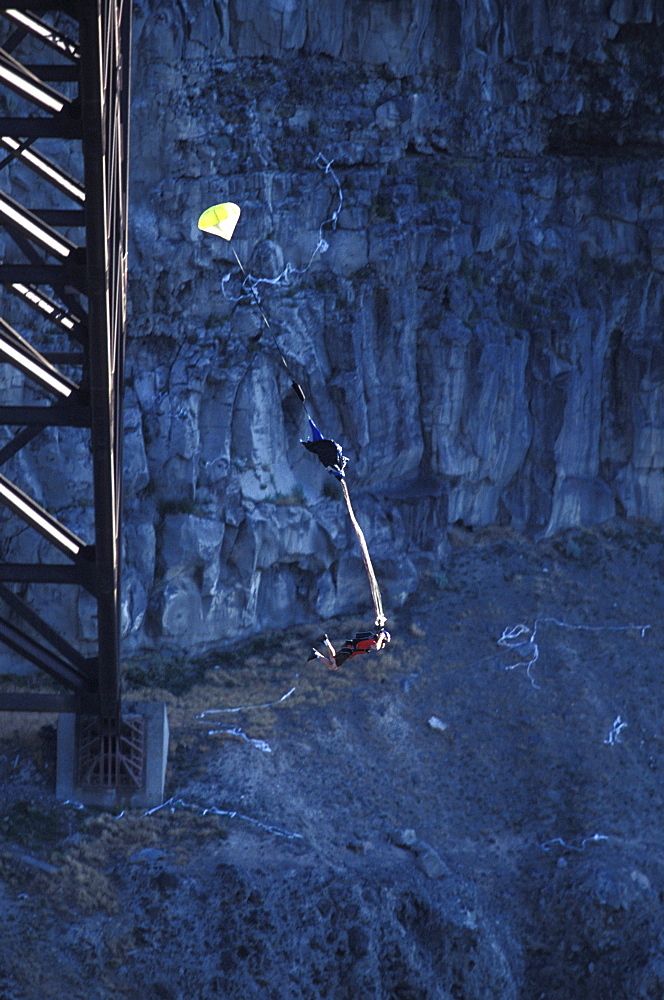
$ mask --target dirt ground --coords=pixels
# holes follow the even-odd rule
[[[617,520],[599,529],[534,542],[507,531],[450,529],[451,558],[389,622],[391,646],[334,672],[305,658],[324,628],[337,643],[368,622],[348,619],[277,633],[208,658],[191,687],[173,665],[155,664],[154,674],[170,687],[135,686],[146,673],[128,667],[126,697],[167,702],[171,735],[165,806],[155,811],[102,812],[54,802],[55,718],[6,714],[0,721],[0,999],[61,998],[349,997],[394,1000],[517,998],[521,1000],[655,1000],[664,996],[664,835],[662,831],[664,613],[664,530]]]

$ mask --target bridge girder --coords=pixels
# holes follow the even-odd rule
[[[122,401],[126,323],[129,94],[131,51],[131,3],[127,0],[61,0],[57,2],[0,2],[0,233],[3,251],[0,266],[0,362],[15,366],[35,389],[24,403],[0,406],[0,424],[6,428],[0,448],[0,469],[16,458],[47,427],[77,427],[90,437],[92,537],[82,537],[14,480],[0,473],[0,500],[9,511],[45,539],[55,558],[45,561],[3,561],[0,574],[0,641],[58,681],[65,691],[62,695],[0,695],[0,710],[52,711],[56,704],[69,710],[94,712],[109,723],[120,718],[120,602],[122,471]],[[96,602],[96,652],[83,656],[72,637],[31,609],[29,596],[38,584],[80,588]],[[49,331],[58,341],[57,350],[49,350]],[[48,205],[38,203],[49,191]],[[62,350],[64,335],[71,344]]]

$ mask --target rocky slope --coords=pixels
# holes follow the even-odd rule
[[[659,1000],[664,992],[661,667],[664,657],[664,535],[650,527],[615,521],[598,531],[570,531],[532,545],[508,529],[452,530],[448,569],[398,611],[391,647],[334,673],[305,659],[316,633],[308,626],[268,636],[199,664],[196,684],[183,685],[183,662],[161,674],[163,688],[141,687],[137,670],[127,676],[128,695],[168,701],[171,735],[166,805],[153,812],[100,813],[53,801],[53,732],[48,719],[0,718],[0,995],[6,1000],[180,1000],[243,997],[257,1000]],[[353,618],[324,624],[337,642],[359,623]],[[153,656],[142,679],[156,673]]]

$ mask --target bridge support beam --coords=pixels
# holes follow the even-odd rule
[[[0,0],[0,287],[0,363],[14,366],[26,384],[22,398],[0,408],[0,501],[12,518],[0,571],[0,641],[17,657],[45,672],[62,690],[0,694],[0,711],[60,711],[57,795],[106,806],[118,801],[153,805],[163,792],[168,733],[164,705],[122,706],[120,684],[123,399],[127,280],[129,104],[131,53],[131,2],[119,0]],[[89,439],[90,495],[82,499],[95,520],[82,520],[77,531],[65,522],[73,508],[52,497],[62,514],[49,509],[49,498],[31,496],[32,482],[19,482],[25,464],[14,460],[22,449],[31,449],[44,429],[76,428]],[[83,632],[78,622],[50,620],[48,600],[35,607],[40,587],[78,587],[95,606]],[[16,542],[25,526],[42,538],[31,548]]]

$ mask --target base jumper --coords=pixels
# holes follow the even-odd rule
[[[326,648],[327,656],[314,648],[308,660],[319,659],[326,663],[328,669],[333,670],[337,669],[348,660],[356,656],[366,654],[374,650],[378,651],[391,641],[390,633],[382,627],[378,632],[364,631],[355,633],[354,638],[345,640],[338,653],[326,634],[321,639]]]

